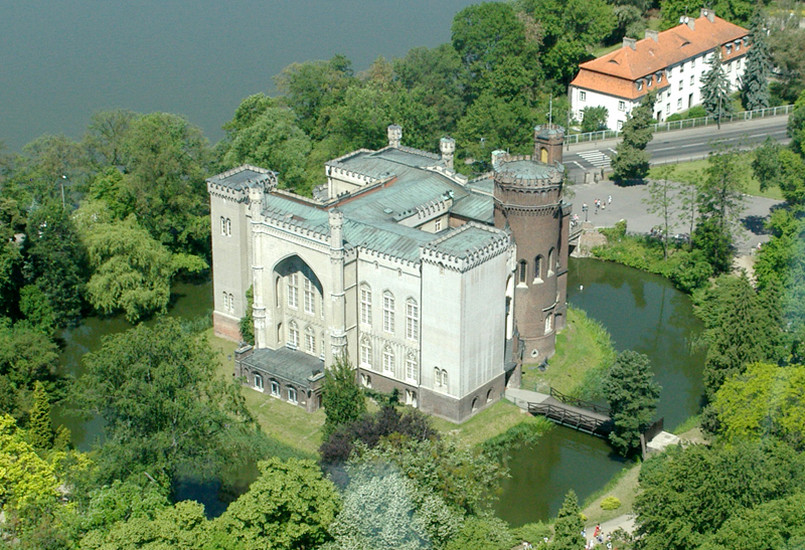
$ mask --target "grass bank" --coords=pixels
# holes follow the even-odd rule
[[[567,317],[567,326],[556,338],[556,353],[548,362],[548,366],[544,371],[540,371],[537,364],[526,364],[523,368],[522,389],[546,392],[552,387],[563,393],[586,399],[601,399],[600,385],[598,382],[614,360],[615,354],[609,334],[599,322],[589,318],[584,311],[569,307]]]
[[[765,190],[760,190],[760,182],[755,178],[751,165],[754,155],[751,151],[737,153],[735,157],[739,167],[737,171],[746,194],[778,200],[784,200],[778,187],[769,188]],[[694,184],[702,180],[705,176],[705,171],[708,165],[708,159],[701,159],[672,165],[671,173],[667,176],[669,180],[690,184]],[[659,170],[663,167],[656,166],[650,169],[648,178],[656,178],[660,176]]]

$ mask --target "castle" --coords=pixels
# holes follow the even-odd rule
[[[402,129],[394,124],[388,128],[389,145],[376,151],[362,149],[325,163],[326,181],[309,199],[278,188],[277,174],[263,168],[242,166],[207,179],[211,203],[214,305],[213,321],[215,334],[240,341],[239,321],[247,311],[247,291],[252,288],[255,344],[236,351],[235,372],[254,388],[313,411],[321,406],[322,372],[344,354],[355,367],[361,384],[386,393],[397,389],[404,403],[459,423],[501,397],[507,384],[518,385],[522,362],[539,362],[553,354],[556,332],[565,325],[569,218],[571,206],[563,201],[562,128],[551,124],[535,128],[534,156],[512,156],[500,150],[492,153],[492,172],[471,180],[454,171],[455,140],[441,138],[439,155],[401,145]]]

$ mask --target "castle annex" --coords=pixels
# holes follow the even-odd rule
[[[453,168],[454,140],[442,138],[439,155],[402,146],[402,129],[393,125],[388,128],[389,146],[376,151],[360,149],[325,164],[326,182],[309,199],[277,188],[277,175],[264,168],[241,166],[207,180],[211,201],[214,303],[213,321],[216,334],[239,341],[239,322],[246,312],[246,292],[252,288],[255,345],[241,347],[236,354],[235,372],[254,388],[314,411],[319,405],[323,372],[341,354],[348,356],[362,385],[386,392],[398,389],[403,402],[459,423],[501,397],[507,384],[518,384],[521,362],[538,362],[554,353],[555,333],[565,325],[569,218],[570,206],[562,200],[562,129],[552,125],[535,128],[535,155],[515,157],[499,150],[493,153],[491,172],[470,181]]]

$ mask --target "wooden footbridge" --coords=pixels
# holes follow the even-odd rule
[[[601,437],[606,437],[612,429],[612,421],[609,415],[609,409],[594,403],[565,395],[551,387],[549,394],[520,390],[507,390],[507,396],[522,408],[533,414],[539,414],[556,423],[587,433]]]

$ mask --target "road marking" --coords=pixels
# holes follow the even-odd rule
[[[610,157],[600,151],[595,151],[579,152],[577,154],[590,164],[597,168],[607,168],[611,166]]]
[[[581,164],[576,161],[572,161],[572,163],[576,165],[579,169],[584,170],[586,169],[581,165]]]

